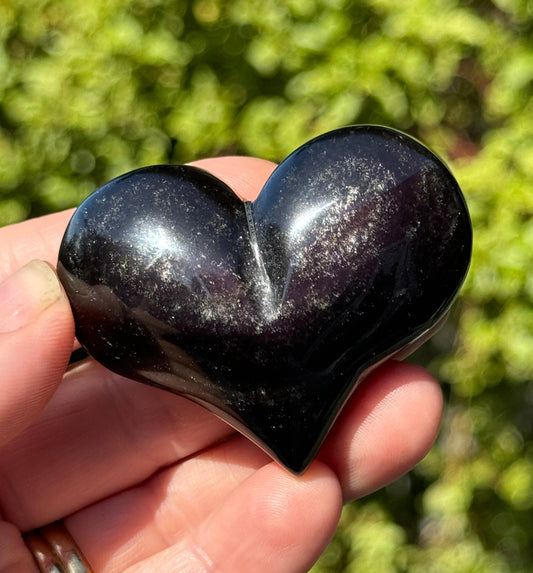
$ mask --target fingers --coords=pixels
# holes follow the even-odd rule
[[[160,474],[142,485],[82,511],[67,519],[67,526],[96,570],[103,572],[169,570],[170,565],[179,572],[208,570],[227,571],[305,571],[316,559],[335,530],[341,507],[341,494],[336,476],[325,466],[316,463],[302,478],[295,478],[274,463],[265,464],[268,458],[241,437],[235,438]]]
[[[183,537],[191,535],[231,492],[263,465],[271,460],[244,438],[236,435],[220,444],[156,474],[145,482],[82,510],[67,519],[67,525],[89,560],[98,571],[121,571],[158,553],[167,549]]]
[[[308,570],[323,550],[333,534],[340,515],[341,503],[340,490],[332,472],[326,467],[319,464],[312,466],[304,476],[297,478],[288,474],[273,463],[259,469],[230,495],[218,509],[191,535],[162,552],[129,569],[129,573],[138,573],[165,569],[165,564],[176,562],[185,568],[176,567],[175,571],[196,571],[212,570],[228,573],[240,571],[295,573]]]
[[[209,443],[216,443],[229,429],[202,409],[168,393],[130,382],[129,395],[137,388],[139,392],[133,400],[129,414],[118,416],[125,424],[84,442],[85,436],[108,424],[98,413],[106,410],[105,402],[78,403],[72,394],[65,401],[66,410],[55,413],[60,422],[48,419],[29,436],[27,456],[14,456],[18,464],[0,458],[5,483],[8,472],[13,472],[9,480],[9,498],[0,502],[11,518],[24,507],[26,519],[33,519],[32,527],[52,520],[76,508],[92,504],[69,518],[69,527],[85,553],[104,571],[121,571],[125,559],[132,565],[168,551],[179,551],[174,546],[178,538],[189,539],[191,528],[199,527],[216,507],[231,494],[235,487],[268,462],[269,458],[243,437],[237,436],[208,448]],[[425,454],[436,435],[442,404],[440,392],[433,379],[420,368],[393,362],[377,370],[361,387],[342,414],[320,454],[323,461],[332,468],[342,487],[345,500],[358,497],[379,488],[404,473]],[[185,453],[180,445],[173,452],[163,444],[179,444],[183,437],[201,452],[194,457],[190,456],[174,466],[171,458],[182,459]],[[158,410],[150,399],[151,394],[160,397],[169,408]],[[59,393],[82,386],[81,380],[70,380]],[[56,431],[47,437],[45,447],[40,440],[46,428],[54,426]],[[170,469],[159,471],[163,460],[159,451],[164,451]],[[40,460],[38,465],[24,467],[23,459]],[[67,419],[81,425],[78,429],[60,424]],[[174,416],[175,422],[159,424],[158,420]],[[92,451],[88,457],[79,457],[87,447]],[[179,554],[188,555],[186,546],[180,546]],[[116,440],[116,449],[108,449],[108,443]],[[80,424],[79,415],[85,410],[86,419]],[[55,513],[44,519],[51,506]],[[289,479],[298,479],[279,468]]]
[[[170,393],[120,378],[92,362],[68,372],[66,380],[36,423],[24,433],[0,450],[2,490],[9,493],[0,503],[7,518],[27,529],[52,521],[145,480],[159,470],[202,451],[231,434],[233,430],[202,408]],[[441,393],[434,379],[419,367],[393,362],[377,370],[358,390],[341,415],[320,453],[320,458],[335,471],[343,487],[345,499],[359,497],[381,487],[403,474],[425,455],[436,436],[442,409]],[[228,474],[220,464],[221,471],[212,478],[222,485]],[[190,493],[191,499],[198,494],[196,490]],[[259,453],[250,443],[247,448]]]
[[[42,261],[33,261],[0,284],[0,369],[2,376],[0,399],[0,444],[5,443],[31,423],[45,405],[60,382],[68,361],[74,338],[74,326],[69,304],[51,267]]]
[[[170,393],[121,378],[90,361],[68,373],[64,383],[34,425],[0,450],[1,479],[9,495],[0,502],[6,517],[26,529],[52,521],[142,481],[158,471],[209,447],[233,433],[232,429],[202,408]],[[377,370],[360,387],[342,413],[320,453],[320,458],[337,473],[347,499],[362,496],[390,482],[404,473],[423,457],[435,439],[442,411],[442,399],[439,387],[431,376],[419,367],[393,362]]]
[[[122,378],[90,360],[68,372],[53,398],[33,425],[0,449],[0,504],[4,517],[25,530],[59,519],[76,510],[143,481],[159,470],[208,447],[234,432],[231,428],[202,408],[185,399],[164,391]]]
[[[428,452],[437,436],[442,415],[443,399],[441,390],[436,380],[425,369],[412,364],[390,361],[371,373],[355,392],[327,439],[318,457],[335,471],[340,480],[346,500],[362,497],[397,479],[420,461]]]

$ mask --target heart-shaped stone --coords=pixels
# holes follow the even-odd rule
[[[273,173],[255,202],[242,202],[224,183],[206,172],[190,166],[153,166],[130,172],[101,187],[80,205],[68,226],[60,250],[58,270],[72,305],[79,341],[97,361],[122,375],[176,392],[204,405],[237,428],[296,474],[306,469],[357,383],[371,368],[430,331],[448,310],[466,274],[470,261],[472,234],[468,211],[457,183],[441,161],[417,141],[395,130],[376,126],[355,126],[334,131],[313,139],[291,154]]]

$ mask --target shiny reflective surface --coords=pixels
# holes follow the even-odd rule
[[[443,164],[421,144],[396,131],[375,126],[357,126],[330,132],[300,147],[277,168],[255,201],[242,203],[225,184],[202,170],[186,166],[155,166],[134,171],[116,179],[96,191],[76,211],[65,234],[57,267],[71,301],[80,342],[96,360],[122,375],[176,392],[203,404],[242,431],[293,472],[300,473],[308,466],[348,397],[366,370],[430,330],[449,308],[467,272],[471,251],[471,226],[466,206],[457,184]]]

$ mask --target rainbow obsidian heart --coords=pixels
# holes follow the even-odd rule
[[[472,230],[466,206],[457,183],[440,160],[417,141],[395,130],[376,126],[356,126],[337,130],[313,139],[291,154],[273,173],[255,202],[242,202],[224,183],[206,172],[190,166],[161,165],[139,169],[112,180],[87,198],[76,211],[64,235],[57,268],[72,305],[80,342],[95,359],[116,373],[181,394],[203,405],[236,427],[296,474],[306,470],[353,389],[369,369],[430,331],[448,310],[467,273],[471,252]]]

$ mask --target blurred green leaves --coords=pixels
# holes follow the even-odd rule
[[[122,172],[141,165],[167,161],[185,162],[201,156],[224,153],[245,153],[279,160],[308,138],[338,126],[361,121],[390,124],[429,139],[442,151],[450,137],[448,131],[476,124],[480,112],[475,88],[460,67],[472,59],[469,54],[487,44],[494,50],[508,31],[495,20],[483,20],[476,11],[447,2],[433,3],[421,0],[398,7],[385,1],[351,2],[344,0],[294,0],[172,1],[168,0],[78,3],[73,1],[33,0],[3,3],[0,34],[0,142],[0,225],[78,203],[83,194]],[[495,111],[511,98],[508,81],[503,73],[501,96],[493,98]],[[527,76],[527,51],[521,55],[522,65],[517,90],[523,92]],[[56,204],[47,177],[57,189],[57,177],[64,179]],[[456,94],[460,82],[467,98]],[[79,157],[93,157],[80,167]]]
[[[408,131],[434,148],[448,161],[467,196],[476,235],[471,272],[449,323],[415,356],[441,379],[448,403],[441,436],[430,454],[413,472],[385,489],[346,508],[338,532],[314,572],[526,573],[533,568],[533,277],[533,56],[533,3],[529,0],[410,0],[133,0],[96,0],[84,3],[67,0],[7,0],[0,3],[0,225],[72,206],[101,184],[126,170],[161,162],[184,162],[211,155],[241,153],[279,160],[310,137],[349,123],[380,123]]]

